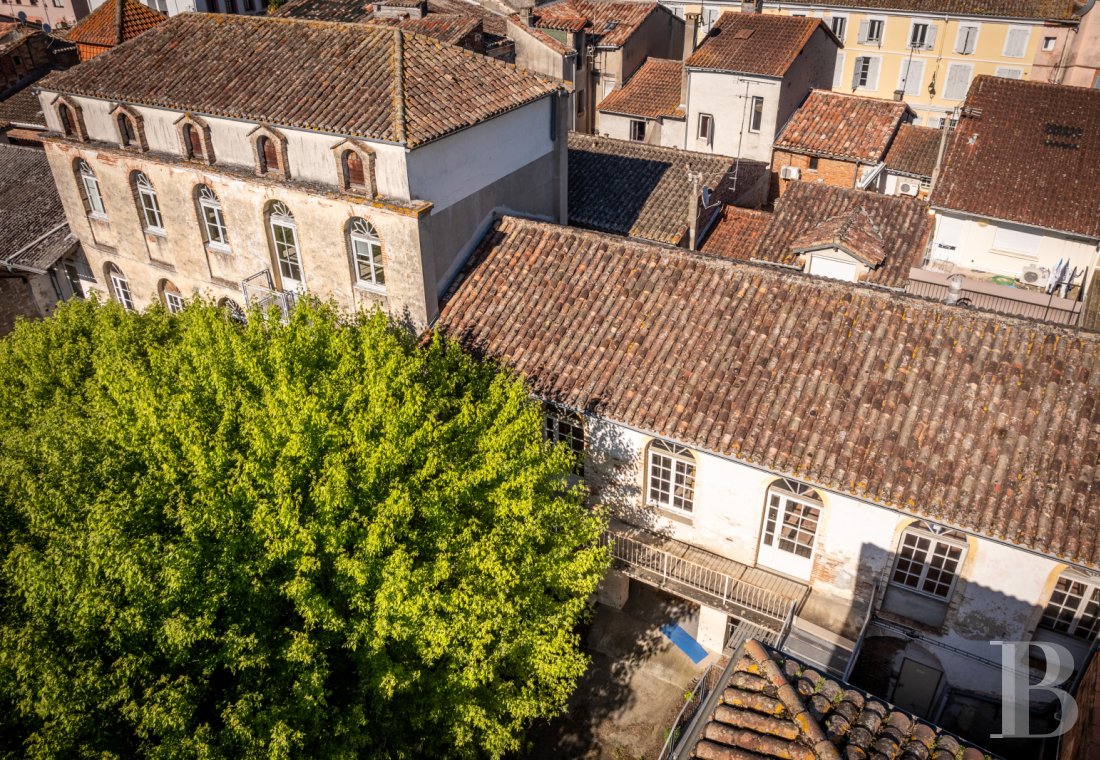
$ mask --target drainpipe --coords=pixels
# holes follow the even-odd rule
[[[935,164],[930,183],[928,196],[930,198],[937,184],[942,163],[946,147],[947,139],[952,119],[955,118],[958,111],[958,106],[951,113],[945,116],[941,131],[940,143]]]

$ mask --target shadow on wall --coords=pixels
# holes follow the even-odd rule
[[[849,679],[852,684],[962,738],[1010,760],[1033,760],[1051,756],[1057,740],[991,738],[1002,730],[1000,647],[990,643],[996,640],[1040,640],[1061,643],[1072,651],[1079,671],[1087,662],[1089,643],[1036,626],[1043,611],[1035,605],[961,577],[956,580],[946,602],[896,582],[898,555],[871,544],[862,544],[855,595],[849,609],[849,621],[862,624],[877,581],[872,616]],[[1053,730],[1057,705],[1048,692],[1033,692],[1031,703],[1031,732],[1038,734]],[[1039,652],[1032,650],[1030,683],[1036,684],[1046,668]],[[801,613],[812,620],[816,609],[827,606],[812,591]],[[836,585],[844,584],[843,571],[837,571]]]

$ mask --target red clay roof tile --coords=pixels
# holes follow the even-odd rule
[[[689,68],[705,69],[782,77],[817,29],[827,29],[820,19],[766,14],[725,12],[686,63]]]
[[[134,0],[106,0],[72,28],[67,37],[68,42],[104,46],[115,46],[117,42],[117,2],[124,2],[122,38],[124,42],[134,38],[140,34],[166,21],[166,16]]]
[[[941,138],[941,129],[904,124],[899,129],[897,135],[891,144],[885,160],[888,171],[920,178],[931,178],[933,172]]]
[[[598,111],[651,118],[666,117],[683,119],[685,115],[682,88],[684,71],[683,62],[650,57],[622,88],[612,91],[597,107]]]
[[[776,149],[797,153],[852,160],[867,163],[877,163],[883,159],[899,127],[912,112],[904,102],[863,97],[814,89],[789,121],[775,142]]]

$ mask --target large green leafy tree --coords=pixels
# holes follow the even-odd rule
[[[518,379],[438,338],[422,345],[377,314],[348,323],[328,307],[304,304],[286,324],[257,315],[243,328],[206,303],[173,317],[158,309],[135,315],[115,306],[71,302],[45,321],[22,325],[0,344],[0,723],[7,753],[35,756],[366,757],[497,756],[516,747],[527,722],[560,711],[586,665],[575,631],[608,560],[597,542],[601,524],[562,483],[573,462],[563,447],[551,448],[539,438],[539,413]]]

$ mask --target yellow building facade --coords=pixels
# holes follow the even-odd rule
[[[904,0],[899,0],[897,9],[857,7],[853,4],[812,5],[805,3],[764,2],[763,12],[823,18],[844,45],[839,51],[833,87],[835,91],[884,98],[901,97],[918,115],[918,125],[940,126],[941,119],[963,103],[972,80],[982,74],[1030,80],[1036,59],[1044,49],[1060,44],[1062,29],[1077,22],[1072,16],[1072,2],[1057,4],[1038,0],[1033,18],[978,16],[971,7],[980,7],[980,0],[944,1],[937,13],[906,9]],[[699,40],[722,12],[743,10],[742,3],[684,3],[675,10],[690,19],[690,14],[699,13]]]

